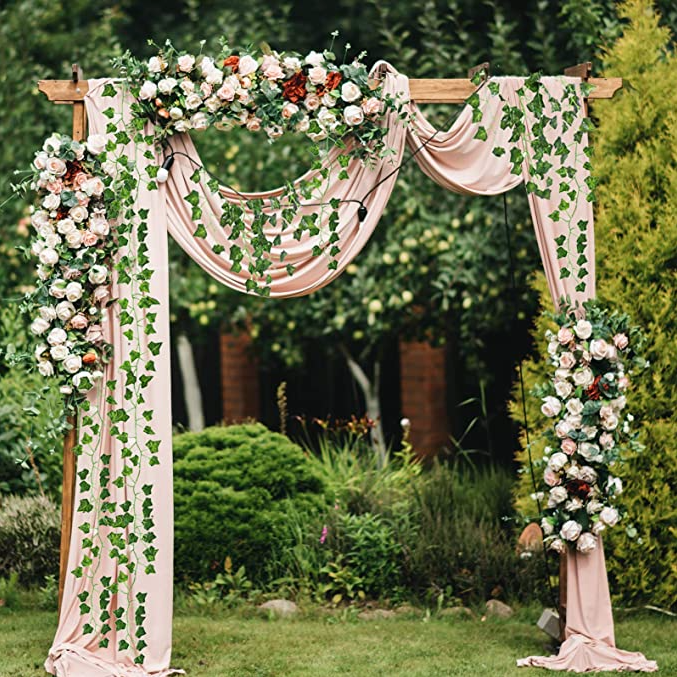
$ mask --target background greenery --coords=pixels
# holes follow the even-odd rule
[[[361,413],[364,398],[349,385],[344,356],[349,355],[371,376],[377,361],[382,367],[382,408],[389,437],[399,449],[399,404],[391,380],[396,367],[398,337],[419,338],[448,347],[453,430],[464,431],[482,407],[481,421],[462,437],[464,446],[482,449],[484,469],[444,462],[425,474],[391,455],[392,466],[379,466],[368,451],[332,438],[324,454],[316,441],[303,450],[254,426],[245,445],[236,440],[244,431],[218,431],[213,438],[185,437],[177,442],[177,543],[193,544],[177,553],[177,572],[184,579],[202,580],[216,574],[211,565],[229,555],[260,588],[275,587],[326,601],[372,596],[474,604],[494,595],[512,600],[546,595],[540,558],[519,559],[514,552],[514,527],[499,518],[514,515],[510,504],[512,485],[516,427],[506,412],[516,363],[533,349],[529,331],[538,313],[542,282],[530,282],[539,262],[523,195],[508,195],[517,292],[512,293],[501,199],[473,200],[441,191],[414,167],[406,166],[375,237],[348,272],[333,285],[305,299],[270,303],[233,294],[213,283],[173,248],[172,329],[185,335],[213,369],[214,340],[220,330],[249,326],[269,385],[267,423],[278,420],[272,394],[281,379],[289,381],[292,414]],[[69,108],[50,104],[34,87],[39,78],[68,77],[71,62],[79,61],[89,78],[111,74],[108,59],[128,48],[138,55],[150,54],[146,37],[161,43],[167,36],[190,51],[204,38],[209,49],[223,33],[236,43],[268,41],[274,48],[306,50],[326,45],[332,30],[340,29],[338,54],[347,43],[369,51],[369,59],[386,58],[412,77],[463,77],[468,67],[488,58],[494,74],[523,73],[539,68],[552,74],[585,59],[628,81],[621,96],[592,108],[600,126],[593,139],[600,180],[597,230],[599,295],[634,313],[651,339],[652,377],[633,394],[648,450],[625,467],[626,498],[641,539],[630,542],[620,529],[612,536],[609,563],[613,591],[622,602],[675,605],[675,503],[674,494],[675,382],[674,301],[677,253],[674,35],[677,11],[672,0],[657,2],[630,0],[622,9],[612,0],[503,2],[429,1],[423,4],[340,1],[319,8],[316,3],[292,2],[271,8],[261,0],[246,3],[174,1],[151,13],[139,0],[101,1],[8,0],[0,10],[0,133],[7,141],[0,146],[0,204],[8,200],[14,169],[26,166],[38,144],[50,131],[70,129]],[[17,304],[30,279],[29,268],[15,250],[29,236],[22,204],[10,200],[0,213],[0,493],[58,494],[61,424],[57,395],[32,375],[10,368],[28,345]],[[202,158],[223,180],[239,187],[265,189],[301,173],[309,162],[302,143],[282,141],[271,146],[253,135],[209,133],[197,138]],[[220,533],[203,554],[204,543],[216,533],[202,514],[212,514],[241,531],[243,515],[261,512],[266,516],[247,533]],[[223,573],[215,596],[248,597],[255,589]],[[308,376],[337,372],[335,393],[317,393]],[[527,366],[529,385],[544,375],[537,352]],[[278,477],[268,463],[297,465],[300,475]],[[217,384],[204,379],[205,408],[218,401]],[[266,538],[275,544],[275,561],[263,563],[260,556]],[[431,107],[428,113],[442,126],[453,110]],[[210,485],[201,497],[191,490],[197,476]],[[237,465],[244,459],[253,468],[268,469],[257,477]],[[538,421],[537,403],[530,403],[529,421]],[[206,524],[202,539],[192,532],[198,521]],[[536,343],[539,347],[543,320],[537,320]],[[219,406],[212,406],[208,418],[217,419]],[[226,474],[234,489],[222,486]],[[520,422],[518,399],[513,414]]]

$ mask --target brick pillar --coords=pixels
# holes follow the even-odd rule
[[[241,421],[248,418],[258,419],[260,415],[260,399],[258,369],[258,364],[250,349],[251,339],[248,334],[243,332],[236,335],[222,333],[220,339],[221,369],[222,398],[223,406],[223,419],[228,422]]]
[[[446,393],[445,354],[445,347],[433,347],[425,342],[412,342],[400,341],[399,347],[400,357],[401,403],[402,415],[410,420],[411,424],[410,438],[415,451],[421,456],[433,456],[438,453],[441,447],[449,445]]]

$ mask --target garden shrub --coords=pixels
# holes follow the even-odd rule
[[[48,498],[40,496],[0,496],[0,577],[7,577],[13,572],[17,574],[21,584],[42,583],[45,576],[58,574],[60,531],[60,512],[55,503]]]
[[[595,172],[600,181],[595,225],[598,298],[630,313],[633,321],[642,327],[647,338],[646,355],[651,364],[649,375],[628,392],[628,409],[636,416],[645,450],[629,457],[617,473],[624,481],[623,501],[628,508],[627,525],[633,524],[638,538],[632,538],[621,524],[605,535],[610,586],[615,601],[633,605],[647,603],[675,609],[677,604],[674,583],[677,572],[675,516],[677,512],[676,484],[677,394],[677,313],[677,129],[677,58],[674,51],[674,40],[648,0],[628,0],[618,10],[627,21],[623,35],[605,57],[605,75],[625,77],[626,86],[611,102],[596,102],[592,112],[599,114],[598,129],[593,138]],[[539,354],[525,365],[527,389],[548,377],[543,334],[547,321],[539,319],[535,332]],[[529,507],[525,498],[533,491],[527,472],[519,488],[522,507]],[[542,420],[538,410],[540,403],[528,397],[530,425]],[[517,397],[512,407],[515,418],[521,421],[521,402]],[[526,467],[526,454],[523,450],[517,456]],[[550,301],[543,296],[543,305],[549,309]]]
[[[177,435],[174,439],[175,550],[175,572],[178,579],[195,581],[213,577],[215,570],[222,570],[225,558],[229,556],[235,568],[244,566],[248,577],[258,583],[262,582],[268,562],[280,547],[287,510],[296,509],[312,511],[324,506],[323,483],[313,470],[303,450],[284,436],[270,431],[263,425],[257,423],[208,428],[200,432]]]

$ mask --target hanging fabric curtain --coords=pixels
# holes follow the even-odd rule
[[[104,324],[106,338],[115,348],[102,383],[115,377],[133,349],[148,354],[150,338],[164,346],[154,358],[155,375],[147,390],[148,409],[153,410],[154,441],[159,444],[158,465],[141,468],[141,482],[151,485],[158,556],[155,574],[136,573],[123,593],[130,608],[126,632],[133,629],[137,594],[145,595],[146,658],[143,667],[134,664],[134,655],[118,642],[115,628],[110,643],[101,647],[96,633],[82,634],[88,617],[81,615],[80,595],[96,591],[95,574],[67,577],[58,629],[45,667],[60,677],[117,677],[173,674],[170,668],[172,608],[172,478],[167,231],[207,273],[231,288],[244,292],[247,272],[233,273],[227,255],[214,253],[212,246],[221,244],[227,253],[231,244],[220,225],[222,198],[239,205],[243,197],[223,186],[218,197],[205,183],[192,183],[193,163],[178,154],[168,180],[158,192],[139,187],[138,205],[149,209],[147,241],[152,274],[150,294],[161,302],[155,307],[157,335],[150,337],[143,332],[144,312],[131,342],[121,331],[118,308],[111,306]],[[298,241],[283,233],[281,243],[270,251],[271,297],[302,296],[322,287],[339,275],[366,244],[388,202],[406,146],[417,151],[415,159],[427,175],[449,190],[474,195],[491,195],[508,191],[529,176],[512,174],[508,157],[498,158],[491,152],[496,145],[508,147],[509,131],[500,127],[501,107],[495,96],[482,99],[483,122],[491,143],[474,139],[476,127],[467,108],[449,130],[437,134],[414,103],[408,104],[414,120],[405,128],[392,112],[384,122],[389,127],[385,144],[395,152],[369,168],[352,159],[347,182],[331,174],[324,200],[339,198],[339,249],[337,270],[328,270],[326,257],[311,255],[318,238],[306,234]],[[587,555],[573,554],[569,559],[568,630],[571,640],[563,646],[560,663],[547,663],[552,667],[613,665],[627,665],[629,655],[614,648],[611,610],[602,548]],[[123,463],[123,444],[109,435],[110,415],[123,396],[121,382],[112,393],[103,386],[91,392],[89,400],[98,413],[96,422],[80,421],[80,436],[85,451],[78,459],[78,471],[99,467],[103,455],[119,468]],[[556,188],[548,200],[530,197],[530,205],[548,282],[555,303],[562,294],[580,302],[594,295],[594,269],[590,265],[585,292],[576,291],[571,279],[560,280],[555,241],[564,226],[549,217],[560,197]],[[69,558],[69,572],[77,567],[83,556],[83,527],[95,534],[102,546],[91,568],[97,575],[116,576],[117,561],[108,557],[105,527],[98,526],[96,510],[84,516],[76,511]],[[118,111],[130,102],[102,96],[106,80],[90,81],[86,102],[91,134],[105,134],[109,119],[103,114],[111,105]],[[384,94],[408,96],[408,80],[383,61],[374,70],[384,77]],[[207,232],[206,238],[195,238],[191,210],[184,197],[193,190],[198,190]],[[594,262],[591,203],[583,201],[576,208],[576,218],[588,221],[587,259]],[[497,78],[502,95],[513,102],[523,78]],[[200,162],[189,135],[172,137],[173,148]],[[149,159],[131,145],[127,150],[142,174],[147,166],[162,164],[162,156]],[[142,445],[148,442],[146,433],[132,420],[116,424]],[[556,98],[569,78],[543,78],[547,87]],[[114,298],[133,298],[135,291],[113,279]],[[128,500],[126,488],[107,485],[111,502]],[[357,216],[359,200],[367,207],[367,216],[361,223]],[[264,198],[283,195],[281,190],[244,196]],[[92,492],[76,488],[75,506]],[[582,186],[587,175],[581,164],[576,178]],[[292,277],[286,273],[289,262],[296,267]],[[301,208],[299,216],[317,210]],[[128,244],[132,252],[138,243],[133,241]],[[312,171],[296,183],[314,176]],[[534,122],[527,111],[526,124]],[[549,659],[529,659],[533,664]],[[644,658],[635,655],[635,666]]]

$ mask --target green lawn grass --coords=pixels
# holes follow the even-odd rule
[[[544,652],[547,639],[534,625],[536,610],[522,610],[515,618],[505,621],[490,618],[486,621],[400,618],[376,621],[339,620],[310,615],[290,620],[271,620],[240,612],[217,611],[208,615],[183,609],[175,617],[173,666],[184,668],[188,675],[198,677],[320,677],[336,675],[367,677],[405,676],[409,677],[476,676],[499,677],[545,675],[543,670],[515,668],[516,658]],[[44,611],[0,609],[0,677],[33,677],[46,674],[41,667],[55,628],[56,614]],[[658,660],[661,675],[677,675],[677,622],[660,617],[634,616],[618,620],[616,628],[618,646],[631,650],[641,650],[649,657]]]

